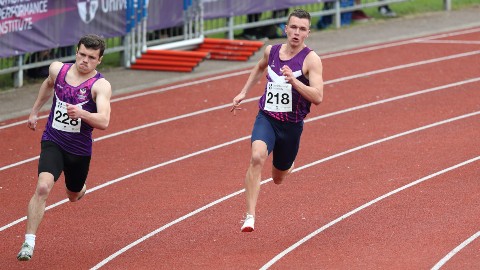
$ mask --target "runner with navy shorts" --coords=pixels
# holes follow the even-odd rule
[[[71,202],[77,201],[84,196],[86,189],[86,183],[92,152],[92,132],[94,128],[105,130],[109,126],[110,112],[111,84],[95,69],[101,62],[105,47],[105,41],[101,37],[94,35],[86,35],[80,39],[77,45],[76,60],[74,64],[66,64],[59,62],[53,62],[49,68],[49,75],[41,85],[38,96],[34,104],[27,123],[28,128],[36,130],[38,114],[43,105],[53,96],[53,102],[50,113],[41,141],[41,150],[38,167],[38,179],[35,191],[28,205],[27,222],[25,240],[16,258],[21,261],[27,261],[32,258],[35,245],[36,233],[43,218],[47,198],[54,184],[63,172],[65,177],[66,193]]]
[[[309,13],[298,8],[289,15],[285,31],[287,38],[287,42],[283,44],[269,45],[265,49],[262,57],[252,70],[247,81],[241,91],[233,100],[233,106],[231,110],[235,113],[251,88],[258,82],[266,69],[267,73],[267,82],[264,93],[259,101],[259,110],[253,128],[251,139],[251,157],[245,180],[246,200],[246,217],[241,232],[250,232],[254,230],[255,210],[259,194],[262,168],[268,156],[273,153],[272,177],[275,184],[281,184],[289,173],[293,170],[294,162],[298,152],[304,119],[310,111],[311,104],[319,105],[323,99],[323,80],[322,73],[323,69],[321,59],[316,53],[306,46],[305,41],[310,31],[311,18]]]

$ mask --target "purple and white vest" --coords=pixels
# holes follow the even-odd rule
[[[65,151],[72,154],[84,156],[91,156],[92,152],[92,135],[93,127],[79,119],[76,120],[69,118],[66,112],[66,103],[79,106],[84,110],[93,113],[97,113],[96,104],[92,98],[91,90],[93,85],[98,79],[103,78],[103,74],[99,73],[77,86],[72,86],[66,82],[66,77],[67,73],[73,64],[64,64],[61,69],[55,81],[53,102],[47,124],[42,136],[42,141],[47,140],[52,141],[59,145]]]
[[[297,123],[303,121],[306,116],[310,111],[311,102],[307,100],[294,88],[292,88],[290,84],[286,84],[280,68],[285,65],[289,66],[293,72],[295,77],[307,86],[309,85],[309,80],[304,76],[302,71],[303,63],[306,57],[312,50],[306,47],[289,60],[280,60],[279,53],[282,44],[277,44],[272,46],[269,56],[267,78],[268,82],[265,88],[265,91],[259,101],[259,109],[275,119],[285,122],[292,122]]]

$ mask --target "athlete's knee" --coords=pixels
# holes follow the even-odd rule
[[[76,202],[80,199],[82,195],[81,196],[81,192],[75,192],[67,191],[67,195],[70,202]]]
[[[272,175],[273,182],[278,185],[282,184],[282,183],[285,179],[287,177],[288,173],[284,171],[280,171],[276,170],[278,171],[274,171]]]
[[[77,193],[70,193],[69,191],[68,195],[67,195],[70,202],[77,202],[79,199],[80,195]]]
[[[258,165],[263,166],[263,163],[264,165],[266,158],[267,160],[268,155],[262,151],[253,151],[252,154],[251,159],[251,163],[253,166],[257,166]]]
[[[77,202],[79,200],[85,195],[86,191],[86,185],[84,185],[81,191],[77,192],[73,192],[67,189],[66,191],[67,195],[68,198],[70,202]]]
[[[45,199],[47,198],[53,186],[54,182],[53,177],[51,174],[45,173],[40,173],[35,192],[35,196]]]
[[[292,171],[294,167],[294,164],[292,164],[290,168],[287,170],[279,170],[273,166],[272,171],[272,178],[275,184],[280,185],[285,179]]]
[[[273,177],[273,182],[278,185],[282,184],[282,183],[285,178],[285,176],[273,176],[272,179]]]
[[[49,184],[41,182],[39,183],[38,183],[36,188],[35,195],[41,198],[45,198],[48,197],[50,190]]]

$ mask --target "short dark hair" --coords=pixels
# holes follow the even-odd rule
[[[287,21],[287,25],[289,22],[291,17],[296,17],[302,19],[308,19],[310,26],[311,20],[311,15],[306,11],[302,9],[294,9],[290,14]]]
[[[79,41],[77,45],[77,51],[80,47],[82,43],[87,49],[100,50],[100,52],[99,56],[102,57],[106,46],[103,37],[93,34],[90,34],[83,36]]]

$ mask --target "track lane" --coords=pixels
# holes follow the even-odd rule
[[[15,136],[14,130],[4,130],[5,135],[8,135],[7,132],[11,132],[11,137],[4,141],[4,142],[8,141],[14,144],[8,146],[9,152],[14,152],[18,155],[27,155],[32,154],[34,150],[38,152],[39,143],[38,142],[42,132],[37,132],[34,138],[30,137],[27,139],[20,136]],[[465,61],[463,57],[457,59],[453,62],[450,60],[445,63],[445,66],[453,68],[446,70],[442,69],[438,71],[440,74],[450,72],[455,69],[456,71],[451,74],[461,74],[461,78],[469,78],[470,74],[473,76],[478,75],[469,68],[469,62],[475,65],[478,57],[480,58],[479,54],[477,56]],[[378,85],[379,94],[375,96],[380,98],[383,94],[380,92],[391,85],[402,85],[402,81],[400,81],[396,84],[390,79],[383,79],[382,72],[375,76],[381,76],[372,82],[368,81],[364,82]],[[432,85],[432,76],[415,76],[410,79],[408,75],[404,76],[406,70],[402,69],[394,72],[401,72],[396,76],[392,77],[404,80],[416,80],[420,87],[424,85],[418,80],[421,80]],[[24,140],[21,147],[27,147],[30,151],[17,151],[20,149],[15,149],[15,145],[14,142],[19,139]],[[428,64],[430,65],[415,67],[420,69],[411,74],[421,74],[418,72],[422,72],[422,68],[425,68],[429,72],[432,64]],[[371,76],[375,73],[370,74],[357,74],[348,80],[365,78],[367,76]],[[444,81],[440,79],[442,83],[451,82],[456,78],[450,78],[452,76],[440,76],[440,78],[449,78]],[[328,80],[326,89],[327,89],[335,85],[335,80]],[[106,134],[102,137],[94,137],[100,140],[112,133],[101,131],[99,135]],[[353,80],[346,83],[350,83],[352,89],[358,88]],[[6,170],[7,167],[13,165],[11,164],[1,167],[0,171]],[[29,134],[27,129],[27,133],[24,128],[22,133],[20,134]],[[231,93],[232,96],[236,93],[234,88]],[[228,105],[228,101],[224,100],[224,104]],[[128,118],[128,116],[120,117],[121,119]],[[261,92],[261,88],[255,90],[259,90],[256,92]],[[35,142],[29,141],[35,138]],[[11,159],[7,155],[3,157]],[[227,96],[224,92],[223,97]],[[352,93],[357,95],[359,93]],[[343,84],[346,81],[342,81]],[[27,158],[33,158],[31,156]],[[36,157],[38,158],[38,153]]]
[[[173,116],[172,112],[180,113],[184,110],[204,109],[206,104],[201,103],[216,104],[218,97],[225,103],[224,94],[222,87],[212,86],[212,81],[208,81],[196,87],[177,88],[175,92],[168,91],[157,94],[137,97],[134,102],[120,102],[112,104],[112,110],[115,114],[110,127],[107,131],[94,131],[95,137],[105,135],[129,127],[155,121],[156,115],[164,115],[168,118]],[[480,46],[451,46],[439,45],[429,49],[430,55],[426,58],[416,51],[419,46],[415,43],[411,44],[407,43],[403,46],[364,52],[353,55],[338,56],[333,63],[329,63],[330,59],[324,59],[324,65],[330,68],[325,70],[325,78],[331,77],[348,76],[387,66],[393,66],[440,57],[446,54],[456,54],[480,49]],[[39,151],[38,142],[41,132],[32,137],[30,132],[20,125],[12,128],[16,130],[4,129],[0,131],[9,137],[8,143],[6,141],[0,142],[0,149],[6,149],[16,155],[29,155],[30,157]],[[249,74],[229,77],[229,85],[241,85]],[[363,58],[380,57],[381,61],[364,61]],[[352,65],[347,61],[352,61],[351,57],[358,57],[359,61],[354,61],[356,65]],[[39,120],[39,126],[42,130],[46,120]],[[178,98],[179,92],[185,94],[185,98]],[[205,93],[208,89],[210,93],[206,99]],[[196,86],[194,80],[191,84]],[[238,88],[233,90],[238,93]],[[390,57],[393,53],[394,57]]]
[[[244,167],[243,165],[242,168]],[[105,193],[107,193],[106,191]],[[244,159],[243,160],[244,162]],[[200,163],[199,162],[199,164],[200,164]]]
[[[480,249],[480,243],[477,238],[480,237],[480,231],[479,231],[473,234],[460,244],[454,248],[440,260],[435,265],[431,270],[446,269],[457,269],[463,266],[467,266],[476,269],[480,267],[480,262],[478,252]]]
[[[280,259],[272,269],[281,268],[288,265],[295,265],[301,268],[310,268],[316,264],[326,268],[339,268],[343,269],[380,267],[381,268],[428,268],[433,266],[437,260],[451,244],[479,229],[475,218],[480,212],[480,207],[476,201],[476,196],[480,191],[477,182],[479,160],[470,164],[435,177],[413,187],[406,189],[352,215],[322,231]],[[397,144],[396,148],[386,147],[387,151],[380,150],[373,154],[365,156],[351,163],[350,168],[357,171],[354,175],[368,184],[371,179],[381,179],[375,185],[383,185],[387,182],[404,182],[403,178],[417,179],[419,175],[411,169],[419,165],[426,168],[431,167],[432,172],[458,164],[462,159],[467,160],[471,157],[448,152],[457,152],[467,153],[466,147],[478,148],[478,143],[469,144],[464,138],[459,138],[454,130],[446,126],[435,129],[436,135],[424,138],[419,141],[411,140]],[[472,128],[467,126],[472,121],[465,121],[464,126],[469,134],[465,137],[470,140],[479,134],[471,132]],[[347,196],[361,197],[365,189],[358,188]],[[410,177],[409,172],[399,173],[397,163],[410,169],[410,174],[416,176]],[[450,148],[441,144],[443,139],[451,140],[455,147]],[[433,156],[438,160],[418,164],[418,158],[427,159]],[[353,177],[344,177],[347,184],[357,185]],[[426,148],[419,147],[421,141],[422,146],[430,146]],[[470,262],[474,261],[474,257],[470,257]]]
[[[377,154],[379,148],[386,148],[385,153],[381,158],[376,157],[377,166],[383,167],[384,160],[397,165],[399,159],[387,157],[390,147],[381,144],[340,158],[331,164],[327,163],[309,168],[295,174],[295,178],[290,180],[287,188],[277,187],[271,183],[263,186],[260,201],[258,227],[254,234],[245,235],[239,232],[238,214],[243,210],[243,197],[238,196],[184,222],[178,224],[142,243],[105,265],[104,269],[115,269],[127,262],[135,268],[144,268],[150,265],[161,268],[161,265],[174,266],[179,269],[187,269],[195,262],[194,266],[202,268],[214,267],[225,268],[233,265],[242,268],[257,268],[283,249],[279,247],[295,241],[316,228],[314,224],[322,224],[357,205],[390,190],[432,171],[437,170],[476,152],[462,142],[460,155],[451,155],[446,159],[439,160],[434,164],[427,164],[400,179],[396,176],[399,172],[391,171],[395,178],[385,178],[385,174],[370,177],[362,176],[363,181],[359,180],[358,171],[372,173],[366,164],[370,164],[368,156]],[[409,141],[413,150],[408,153],[408,157],[413,155],[412,164],[423,161],[426,155],[417,155],[418,143],[410,138],[400,139],[385,143],[387,145],[393,144],[402,149]],[[441,157],[459,147],[456,142],[452,145],[443,147],[433,147],[432,155]],[[407,136],[423,137],[425,132],[429,134],[425,140],[432,145],[437,146],[439,142],[428,138],[441,136],[435,129]],[[466,120],[468,129],[472,124],[478,122],[479,116]],[[453,133],[451,127],[456,124],[447,124],[445,129]],[[182,256],[172,256],[177,250],[182,250]],[[340,167],[349,168],[339,173]],[[222,224],[208,230],[213,224]],[[312,205],[320,206],[312,209]],[[295,262],[287,265],[297,265]],[[472,135],[478,136],[478,132]],[[399,155],[406,153],[401,151]]]
[[[219,113],[212,113],[214,116],[208,114],[204,116],[199,116],[193,125],[185,119],[162,126],[162,135],[169,138],[175,138],[167,141],[157,140],[157,133],[152,129],[143,130],[126,136],[120,137],[128,140],[111,140],[105,143],[100,147],[95,148],[96,153],[93,160],[98,167],[92,168],[88,184],[90,188],[105,182],[159,163],[191,152],[196,149],[203,149],[213,144],[232,140],[238,138],[238,128],[247,130],[251,128],[251,120],[255,116],[256,104],[251,103],[246,111],[242,112],[242,117],[234,117],[235,121],[226,123],[222,120],[224,116]],[[1,221],[14,219],[19,213],[23,213],[23,205],[28,201],[30,194],[22,191],[25,187],[20,183],[27,180],[28,186],[32,191],[35,181],[31,176],[30,171],[36,171],[36,165],[30,164],[30,170],[20,170],[16,176],[9,179],[4,183],[5,190],[16,195],[16,199],[5,202],[6,210]],[[111,150],[116,148],[118,144],[122,145],[131,144],[140,146],[126,149],[129,150],[113,163],[109,161]],[[205,135],[201,140],[198,135],[190,132],[203,128],[205,126],[213,127],[212,132]],[[50,201],[60,201],[65,197],[63,188],[52,193]],[[473,91],[480,83],[461,84],[458,88]],[[195,137],[198,140],[193,148],[190,141],[180,150],[181,143]],[[370,97],[372,93],[355,89],[365,96]],[[447,108],[450,102],[447,98],[442,104]],[[156,142],[150,145],[142,145],[143,141]],[[139,156],[144,156],[150,158],[134,159]],[[177,149],[171,149],[170,145],[177,145]],[[467,98],[471,104],[475,98]],[[450,90],[439,90],[438,95],[443,95],[442,91]],[[249,133],[240,132],[241,136],[245,136]],[[377,78],[371,78],[373,82]],[[368,114],[365,118],[371,117]]]
[[[127,182],[121,184],[108,191],[113,192],[121,197],[119,198],[126,197],[132,193],[137,194],[140,198],[137,199],[141,201],[141,204],[145,204],[147,206],[155,206],[155,210],[158,207],[161,209],[165,209],[167,213],[159,212],[154,212],[151,218],[160,219],[168,213],[172,212],[172,210],[166,206],[163,207],[159,207],[161,201],[170,201],[175,200],[176,204],[171,206],[178,210],[182,208],[182,205],[188,205],[188,207],[192,207],[195,202],[191,201],[192,196],[187,194],[185,204],[181,203],[183,202],[178,194],[179,191],[183,192],[181,188],[179,190],[178,184],[170,189],[160,188],[158,186],[149,188],[149,187],[153,182],[156,185],[164,185],[168,184],[168,186],[174,185],[174,183],[166,182],[158,183],[158,174],[149,175],[149,174],[142,177],[142,185],[134,189],[132,187],[137,185],[131,185]],[[129,200],[129,204],[131,209],[136,209],[137,212],[133,213],[127,209],[117,209],[116,205],[114,209],[103,209],[107,212],[115,216],[117,211],[119,215],[123,212],[128,212],[131,219],[127,224],[113,224],[109,228],[115,231],[116,229],[121,230],[123,229],[126,237],[130,237],[136,233],[139,233],[139,230],[144,230],[145,223],[149,224],[150,220],[147,222],[142,218],[145,212],[146,211],[139,211],[139,205],[134,206],[133,198]],[[164,179],[171,179],[167,176],[170,175],[173,177],[176,175],[179,179],[183,179],[183,181],[186,181],[190,178],[183,178],[179,175],[180,171],[187,169],[187,172],[190,166],[195,166],[195,162],[188,167],[184,168],[186,164],[173,164],[169,171],[165,171]],[[165,190],[165,194],[162,194],[161,198],[157,196],[157,197],[152,198],[157,191],[158,190]],[[120,189],[125,192],[124,197],[116,191]],[[204,188],[203,186],[195,186],[196,192],[199,192],[199,189]],[[205,187],[209,191],[215,191],[215,188]],[[130,188],[126,189],[121,187],[124,185],[131,186]],[[221,172],[225,174],[227,178],[230,172]],[[93,215],[94,213],[83,214],[86,216]],[[105,205],[106,208],[109,208],[105,202],[101,205]],[[206,170],[206,172],[210,173],[214,170]],[[102,239],[105,239],[106,235],[102,235]],[[117,239],[115,240],[120,242],[123,240]],[[189,180],[194,182],[198,179]],[[96,227],[100,226],[100,224],[95,224]],[[207,179],[209,178],[203,177],[200,179]],[[150,195],[144,192],[152,193]],[[171,199],[167,198],[172,195]],[[84,228],[84,229],[88,231],[88,228]],[[329,120],[334,122],[334,119]],[[375,119],[370,120],[375,122]],[[238,211],[233,211],[236,212],[238,216]],[[236,227],[239,225],[235,223]],[[192,186],[190,185],[186,185],[187,190],[187,186]],[[224,186],[227,183],[223,183]],[[218,186],[217,184],[212,186]],[[176,189],[177,193],[174,193]],[[81,209],[87,209],[86,207]],[[51,219],[55,219],[53,216]],[[268,227],[268,224],[264,225]],[[82,212],[85,210],[81,210]],[[119,223],[122,221],[118,221]]]

